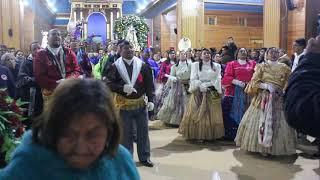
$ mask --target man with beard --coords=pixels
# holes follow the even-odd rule
[[[29,102],[28,107],[28,116],[35,116],[39,115],[42,111],[43,100],[42,97],[41,90],[38,84],[36,83],[35,78],[33,72],[33,60],[36,55],[37,51],[41,48],[39,43],[37,42],[32,42],[30,46],[30,49],[31,53],[26,60],[22,62],[18,75],[17,82],[18,93],[18,97],[22,99],[24,101]],[[28,125],[32,125],[30,121],[27,122],[30,122]]]
[[[62,40],[60,31],[56,29],[51,29],[48,34],[48,44],[47,48],[39,51],[38,52],[33,63],[33,68],[34,76],[36,81],[39,85],[42,90],[43,97],[45,102],[53,92],[59,83],[68,78],[78,78],[81,72],[77,60],[75,53],[70,49],[62,47],[61,42]]]
[[[123,140],[122,144],[133,154],[134,127],[134,123],[136,124],[137,134],[137,146],[139,159],[143,166],[152,167],[155,165],[150,161],[150,144],[148,132],[148,116],[147,111],[152,111],[154,107],[153,101],[154,97],[154,88],[151,70],[146,63],[134,56],[134,51],[132,46],[128,41],[124,41],[119,45],[121,57],[115,61],[115,63],[111,65],[106,75],[106,82],[109,87],[115,94],[115,105],[120,111],[120,116],[123,121]],[[149,102],[145,102],[147,98]]]

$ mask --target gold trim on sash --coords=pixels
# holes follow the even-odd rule
[[[114,96],[114,100],[115,106],[117,109],[124,110],[134,110],[145,107],[146,106],[146,102],[144,96],[141,97],[137,99],[130,99],[125,97],[118,94],[115,94]]]

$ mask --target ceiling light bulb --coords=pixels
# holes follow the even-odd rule
[[[28,0],[24,0],[23,2],[24,6],[29,6],[29,4]]]

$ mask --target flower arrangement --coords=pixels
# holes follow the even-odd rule
[[[147,38],[149,30],[149,28],[145,21],[145,20],[138,16],[132,15],[127,15],[129,16],[124,16],[119,18],[115,20],[114,29],[114,33],[117,35],[118,39],[124,39],[126,36],[128,29],[129,26],[130,28],[130,25],[134,25],[133,26],[137,32],[137,37],[140,47],[142,48],[146,47],[147,42]]]
[[[26,104],[28,103],[24,102],[23,102],[19,100],[15,100],[10,97],[4,89],[0,89],[0,141],[1,153],[5,155],[4,159],[7,163],[11,158],[11,154],[16,147],[20,142],[21,137],[23,134],[25,130],[25,125],[21,122],[23,121],[27,119],[28,118],[23,117],[24,108],[21,107]]]

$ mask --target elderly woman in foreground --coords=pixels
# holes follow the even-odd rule
[[[4,169],[0,171],[0,179],[34,179],[32,180],[40,179],[53,180],[76,179],[97,180],[102,179],[135,180],[140,179],[137,170],[130,154],[125,148],[119,145],[120,135],[120,129],[118,116],[116,115],[112,100],[111,94],[103,83],[93,80],[87,80],[74,79],[70,80],[66,80],[58,86],[43,113],[35,122],[33,129],[25,134],[21,144],[17,148],[13,154],[10,164]]]

